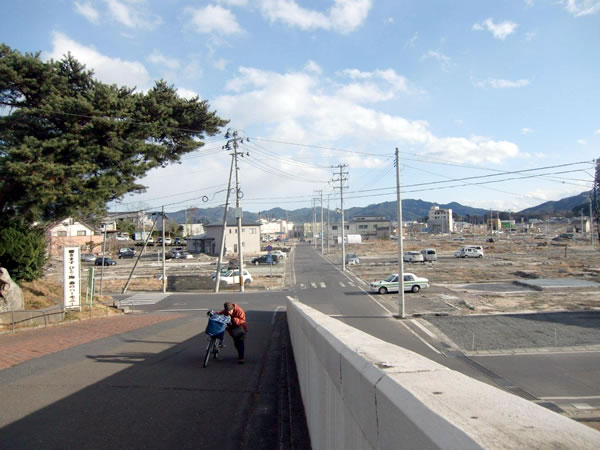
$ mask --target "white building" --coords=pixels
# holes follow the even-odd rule
[[[193,253],[204,253],[210,255],[218,255],[223,234],[223,224],[205,225],[205,234],[197,236],[189,236],[186,240],[186,245],[188,250]],[[253,256],[260,254],[260,225],[257,223],[242,223],[242,245],[244,255]],[[225,232],[225,243],[224,254],[229,257],[238,254],[238,234],[237,225],[228,223]]]
[[[283,236],[284,237],[288,237],[291,233],[294,227],[293,223],[283,219],[270,220],[264,219],[259,219],[260,227],[260,232],[261,236],[268,239],[272,239]]]
[[[449,233],[454,231],[454,222],[452,216],[452,209],[442,209],[437,206],[432,206],[429,212],[427,226],[428,224],[428,231],[431,233]]]

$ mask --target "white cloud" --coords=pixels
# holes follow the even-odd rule
[[[229,63],[229,61],[223,58],[219,58],[214,61],[213,62],[213,66],[217,69],[222,71],[226,69],[226,68]]]
[[[530,83],[530,81],[526,79],[513,80],[497,79],[488,79],[476,83],[477,86],[482,88],[489,87],[496,89],[515,88],[527,87]]]
[[[515,22],[506,21],[495,24],[492,19],[493,18],[489,18],[484,21],[481,24],[477,23],[473,25],[473,30],[481,31],[486,29],[492,33],[495,38],[503,40],[511,34],[515,32],[518,26]]]
[[[347,95],[358,81],[365,81],[374,93],[389,92],[390,81],[403,79],[393,71],[361,72],[353,68],[339,73],[335,82],[320,74],[302,72],[278,73],[245,67],[240,69],[239,76],[226,84],[231,93],[217,98],[212,102],[220,113],[225,117],[232,117],[241,128],[256,126],[264,127],[271,139],[322,145],[341,145],[347,139],[355,140],[354,147],[362,145],[367,149],[402,145],[425,154],[434,155],[457,161],[475,163],[499,163],[507,159],[520,157],[518,146],[511,142],[478,136],[464,137],[445,136],[441,137],[434,134],[427,121],[410,119],[379,111],[372,106],[368,107],[363,106],[364,98],[360,95]],[[262,108],[255,108],[258,103]]]
[[[218,0],[218,2],[224,4],[232,6],[243,6],[247,5],[248,1],[249,0]]]
[[[341,33],[350,33],[360,26],[366,19],[372,4],[372,0],[335,0],[333,5],[326,14],[321,12],[304,8],[300,6],[293,0],[261,0],[260,8],[263,15],[272,22],[280,21],[290,26],[297,27],[304,30],[318,29],[331,30]]]
[[[177,88],[177,93],[179,96],[189,100],[197,96],[199,96],[199,94],[192,90],[179,87],[181,88]]]
[[[451,58],[445,55],[438,51],[430,50],[421,57],[421,62],[426,60],[431,59],[437,60],[440,64],[443,70],[447,70],[452,66]]]
[[[180,65],[179,61],[175,58],[169,58],[165,56],[158,50],[154,49],[152,53],[147,57],[147,60],[155,64],[159,65],[164,66],[169,69],[174,70],[179,69]]]
[[[360,103],[372,103],[389,100],[395,97],[398,92],[402,92],[408,94],[416,94],[421,92],[409,87],[406,78],[397,74],[393,69],[381,70],[377,70],[373,72],[362,72],[356,69],[346,69],[338,74],[360,82],[354,82],[347,84],[342,84],[337,90],[338,96]]]
[[[599,129],[597,130],[596,130],[594,134],[600,135],[600,129]]]
[[[562,2],[565,6],[568,12],[572,14],[573,16],[578,17],[597,13],[600,9],[600,0],[562,0]]]
[[[84,17],[92,23],[97,24],[99,21],[100,14],[92,5],[91,3],[81,3],[77,1],[74,3],[76,12]]]
[[[142,90],[148,89],[151,85],[151,79],[146,69],[142,63],[135,61],[129,61],[118,58],[112,58],[102,54],[92,47],[87,47],[74,41],[64,34],[59,32],[52,33],[52,41],[53,49],[48,53],[44,53],[44,58],[59,60],[69,52],[89,69],[93,69],[96,78],[104,82],[133,87],[137,87]]]
[[[320,66],[315,62],[311,60],[309,60],[305,66],[304,69],[309,72],[312,72],[316,74],[321,74],[322,70]]]
[[[162,23],[161,17],[146,10],[145,7],[145,0],[130,0],[126,1],[112,0],[105,0],[109,11],[115,20],[129,28],[133,28],[146,29],[150,30],[154,29]]]
[[[530,134],[534,132],[534,130],[530,128],[523,128],[521,129],[521,133],[522,135],[526,135]]]
[[[587,141],[584,139],[579,139],[575,142],[577,142],[577,144],[582,145],[587,145]]]
[[[229,10],[217,5],[208,5],[203,8],[196,8],[188,7],[184,10],[186,15],[191,16],[188,23],[188,27],[199,33],[216,33],[226,35],[238,34],[243,32],[234,14]]]
[[[418,38],[418,32],[415,32],[411,38],[405,43],[404,47],[407,48],[414,48],[417,40]]]

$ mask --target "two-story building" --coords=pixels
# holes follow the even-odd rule
[[[93,226],[77,221],[72,218],[66,218],[51,225],[46,233],[48,245],[48,249],[50,256],[61,256],[65,246],[76,246],[80,247],[82,251],[97,253],[100,251],[103,237],[100,231],[97,233]]]
[[[388,219],[382,216],[356,216],[344,223],[344,235],[360,235],[362,241],[366,240],[381,239],[390,239],[392,231],[392,222]],[[341,228],[341,223],[335,223],[330,225],[329,230],[329,235],[330,242],[338,242],[342,235]]]
[[[205,234],[193,236],[188,236],[186,240],[188,251],[192,253],[204,253],[208,255],[218,255],[220,251],[220,247],[223,236],[223,224],[210,224],[204,226]],[[260,223],[242,223],[242,247],[244,255],[256,255],[260,254]],[[238,254],[238,233],[237,224],[233,223],[228,223],[225,230],[225,243],[224,254],[229,257]]]

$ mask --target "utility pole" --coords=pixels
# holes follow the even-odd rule
[[[320,218],[320,230],[319,234],[321,243],[321,254],[323,254],[323,241],[324,237],[323,226],[323,190],[314,191],[320,195],[320,211],[321,209]]]
[[[326,253],[329,254],[329,250],[330,232],[330,195],[332,194],[327,194],[328,203],[327,208],[327,249]]]
[[[244,138],[239,137],[237,129],[232,132],[229,129],[224,137],[228,140],[223,149],[232,150],[233,147],[233,153],[235,173],[235,179],[236,187],[235,191],[236,195],[236,202],[235,215],[237,222],[238,246],[239,274],[239,278],[240,292],[244,292],[243,267],[243,250],[242,246],[243,242],[242,235],[242,218],[243,214],[240,204],[241,195],[239,170],[238,161],[238,156],[245,157],[243,152],[238,152],[239,144],[240,143],[244,142]]]
[[[104,234],[103,232],[103,237],[102,258],[101,274],[100,287],[100,297],[102,297],[103,293],[103,277],[105,261],[106,255],[105,256],[106,248],[106,223],[102,223]]]
[[[313,203],[312,208],[313,215],[312,224],[312,240],[313,248],[316,249],[316,239],[315,235],[316,227],[316,213],[315,209],[316,205],[316,200],[313,196],[312,203]]]
[[[593,221],[592,210],[592,198],[591,193],[589,197],[589,202],[590,230],[590,235],[591,243],[590,241],[592,248],[594,245]]]
[[[404,319],[406,317],[405,310],[405,304],[403,280],[404,280],[403,265],[403,244],[402,221],[402,214],[400,174],[399,151],[397,147],[395,150],[396,182],[397,204],[398,228],[398,259],[399,271],[398,275],[399,301],[399,316]]]
[[[215,293],[219,292],[221,272],[222,263],[226,237],[227,225],[227,215],[229,204],[229,198],[231,190],[231,181],[234,164],[234,155],[232,154],[228,184],[225,206],[224,207],[223,224],[219,255],[218,259],[216,276]]]
[[[165,238],[165,226],[166,224],[164,211],[164,207],[163,205],[161,210],[162,224],[162,293],[166,293],[166,280],[165,253],[166,249]]]
[[[332,180],[333,183],[338,182],[340,183],[339,187],[340,191],[340,199],[341,221],[341,227],[342,239],[341,246],[342,244],[341,263],[342,271],[345,271],[345,227],[343,197],[344,182],[349,179],[345,178],[348,174],[348,172],[343,170],[348,166],[344,164],[340,164],[337,166],[333,166],[331,167],[339,169],[338,178]]]

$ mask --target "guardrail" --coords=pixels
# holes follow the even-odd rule
[[[405,448],[572,448],[583,449],[600,448],[600,432],[594,430],[531,402],[463,375],[413,352],[383,341],[338,321],[294,300],[289,300],[287,310],[289,329],[313,449],[373,448],[378,449]]]
[[[2,328],[9,327],[11,332],[14,332],[16,327],[31,327],[42,326],[46,327],[50,323],[56,323],[64,320],[65,310],[63,306],[55,306],[36,310],[17,310],[2,312],[0,314],[0,324]]]

